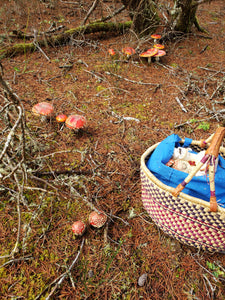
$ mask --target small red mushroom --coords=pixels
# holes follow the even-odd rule
[[[107,50],[109,51],[107,52],[111,55],[109,56],[115,56],[116,54],[115,50],[111,48]]]
[[[73,233],[77,236],[82,236],[84,234],[86,227],[85,223],[84,222],[79,220],[80,221],[75,221],[72,225],[72,229]]]
[[[157,62],[158,60],[159,62],[160,57],[164,56],[165,54],[166,56],[166,52],[163,50],[158,50],[158,51],[154,56]]]
[[[56,116],[56,121],[59,123],[64,123],[66,121],[67,117],[68,116],[64,114],[60,114]]]
[[[89,216],[89,221],[90,225],[92,225],[94,227],[99,228],[103,226],[106,222],[107,221],[107,217],[102,211],[96,212],[98,211],[93,211]]]
[[[136,53],[135,49],[131,47],[126,47],[122,49],[122,53],[126,55],[128,59],[131,55],[132,55]]]
[[[151,37],[152,38],[154,39],[154,43],[156,43],[158,39],[161,39],[161,35],[159,34],[152,34]]]
[[[154,44],[154,46],[153,47],[158,49],[161,50],[165,48],[165,46],[161,44]]]
[[[47,102],[40,102],[33,106],[32,110],[33,114],[37,116],[41,116],[41,121],[44,121],[48,119],[52,116],[53,116],[54,109],[53,105]]]
[[[78,130],[82,128],[86,125],[86,118],[84,116],[78,115],[71,115],[66,119],[65,123],[66,127],[67,127],[74,130]]]

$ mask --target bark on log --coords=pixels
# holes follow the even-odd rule
[[[80,27],[70,29],[60,34],[45,38],[46,39],[38,40],[36,41],[40,47],[44,47],[47,45],[51,46],[62,45],[66,44],[70,41],[72,37],[78,36],[80,34],[90,34],[99,32],[103,32],[122,33],[127,29],[131,27],[132,21],[127,21],[129,22],[120,23],[106,22],[108,23],[100,22],[93,23],[83,26],[78,26]],[[0,59],[7,57],[11,57],[16,55],[34,51],[36,50],[36,45],[32,42],[33,43],[20,43],[1,49],[0,50]]]

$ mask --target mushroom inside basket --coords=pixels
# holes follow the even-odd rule
[[[221,127],[217,129],[216,133],[206,140],[196,141],[189,139],[181,139],[178,135],[174,134],[168,137],[163,141],[152,146],[144,152],[141,158],[141,169],[142,199],[144,207],[154,222],[166,233],[184,243],[198,248],[212,252],[221,252],[225,253],[225,161],[225,148],[221,147],[222,140],[225,134],[225,128]],[[168,163],[176,151],[173,151],[179,148],[184,149],[189,148],[188,160],[191,158],[191,165],[189,170],[181,171],[174,168]],[[193,163],[193,157],[200,157],[195,166]]]

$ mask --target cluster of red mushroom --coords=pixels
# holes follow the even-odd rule
[[[157,62],[160,58],[161,57],[167,54],[166,53],[163,49],[166,47],[163,45],[156,42],[160,39],[161,39],[161,35],[157,34],[154,34],[150,37],[154,39],[154,43],[153,47],[144,52],[139,54],[140,57],[142,58],[146,58],[148,59],[148,63],[150,63],[152,59],[153,56]],[[122,49],[122,53],[127,56],[125,57],[128,59],[133,55],[136,53],[135,49],[131,47],[126,47]],[[111,57],[115,57],[116,56],[116,52],[114,49],[110,48],[109,50],[108,48],[108,52]]]
[[[90,213],[89,218],[89,224],[94,227],[96,228],[100,228],[104,226],[107,220],[107,216],[101,211],[94,211]],[[77,236],[82,236],[84,233],[86,229],[86,225],[83,221],[79,220],[77,221],[75,221],[72,225],[72,229],[73,233]]]
[[[122,50],[122,52],[126,57],[128,59],[134,54],[136,53],[135,49],[131,47],[124,47]],[[107,50],[109,51],[108,52],[111,57],[116,57],[117,54],[115,50],[111,48]]]
[[[144,57],[148,58],[148,63],[150,63],[152,58],[153,56],[157,62],[160,58],[161,57],[167,54],[166,53],[163,49],[166,47],[164,45],[160,44],[157,43],[158,40],[161,39],[161,35],[157,34],[154,34],[150,37],[154,39],[154,43],[153,48],[151,48],[144,52],[139,55],[140,57]]]
[[[67,117],[68,116],[64,114],[60,114],[56,116],[56,122],[64,124],[65,122],[66,127],[67,127],[76,131],[82,128],[86,125],[86,119],[84,116],[80,115],[71,115]],[[40,102],[33,106],[32,111],[34,115],[41,117],[41,120],[44,121],[48,119],[54,115],[54,109],[53,105],[47,102]]]

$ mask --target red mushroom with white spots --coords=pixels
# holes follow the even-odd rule
[[[161,35],[159,34],[152,34],[151,37],[152,38],[154,39],[154,43],[158,42],[156,41],[160,39],[161,39]]]
[[[59,123],[60,126],[61,124],[60,129],[61,131],[64,127],[64,124],[67,118],[67,115],[63,114],[60,114],[56,116],[56,120],[58,124]]]
[[[94,227],[99,228],[101,228],[105,224],[107,220],[107,216],[101,211],[93,211],[89,216],[89,224]]]
[[[64,123],[66,121],[67,117],[68,116],[64,114],[60,114],[56,116],[56,121],[59,123]]]
[[[165,48],[165,46],[161,44],[154,44],[154,46],[153,47],[157,49],[161,50]]]
[[[115,56],[116,54],[115,50],[111,48],[107,50],[109,51],[108,52],[110,56]]]
[[[65,123],[66,127],[67,127],[76,131],[85,127],[87,122],[85,117],[81,115],[71,115],[66,119]]]
[[[72,229],[73,233],[77,236],[82,236],[84,233],[86,229],[86,225],[83,221],[77,220],[79,221],[75,221],[72,225]]]
[[[154,48],[150,48],[152,49],[149,49],[146,51],[138,55],[141,57],[149,59],[148,60],[148,64],[150,64],[152,56],[154,56],[158,51],[158,49]]]
[[[127,59],[132,55],[136,53],[135,49],[131,47],[126,47],[122,49],[122,53],[126,55]]]
[[[167,54],[166,53],[164,50],[158,50],[158,51],[154,56],[154,57],[156,60],[158,62],[160,58],[161,57]]]
[[[54,112],[54,108],[53,105],[47,102],[40,102],[33,106],[32,111],[34,115],[41,117],[41,121],[45,121],[51,117],[52,117]]]

